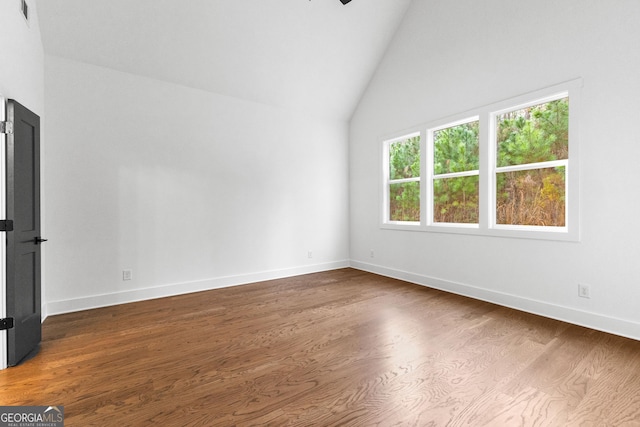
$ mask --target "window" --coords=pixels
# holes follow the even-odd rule
[[[442,128],[430,129],[429,134],[429,146],[433,149],[432,188],[432,222],[440,223],[477,224],[479,216],[479,121],[475,117],[472,121],[449,125]]]
[[[412,134],[385,143],[386,165],[387,165],[386,202],[387,213],[386,220],[393,223],[402,222],[420,222],[420,134]]]
[[[563,97],[559,99],[495,114],[495,134],[496,160],[495,180],[496,184],[495,215],[496,224],[535,226],[562,227],[566,226],[566,175],[569,153],[569,97]]]
[[[578,160],[577,121],[580,80],[576,80],[417,127],[414,133],[386,140],[383,145],[384,194],[383,227],[416,229],[427,231],[565,240],[578,240]]]

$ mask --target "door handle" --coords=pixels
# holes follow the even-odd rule
[[[37,235],[34,239],[34,244],[38,245],[39,244],[43,242],[49,241],[47,240],[49,239],[44,239],[38,236]]]

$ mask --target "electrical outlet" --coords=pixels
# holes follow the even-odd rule
[[[130,269],[126,269],[122,271],[122,279],[123,281],[127,281],[132,280],[132,270]]]
[[[583,284],[579,284],[578,287],[578,296],[584,298],[590,298],[590,287],[587,285]]]
[[[308,257],[309,259],[313,258],[313,254],[312,251],[308,251]]]
[[[375,253],[373,249],[371,250],[370,251],[370,258],[374,258],[375,257]]]

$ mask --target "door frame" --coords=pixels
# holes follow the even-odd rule
[[[6,219],[6,156],[7,136],[4,134],[0,134],[0,219]],[[0,318],[6,318],[6,232],[0,232]],[[7,368],[7,331],[0,331],[0,370]],[[0,121],[6,121],[6,100],[0,93]]]

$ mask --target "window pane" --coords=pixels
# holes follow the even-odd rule
[[[478,223],[479,211],[479,176],[471,176],[454,178],[438,179],[434,180],[434,222],[445,223]]]
[[[498,167],[568,159],[568,133],[569,99],[566,97],[561,99],[502,114],[496,117],[497,141],[497,163]]]
[[[479,169],[479,122],[475,121],[439,130],[434,132],[434,175],[456,172],[460,172]]]
[[[413,178],[420,176],[420,136],[416,136],[397,142],[391,143],[389,147],[389,158],[390,180],[398,179]]]
[[[496,224],[547,226],[565,226],[565,167],[558,167],[512,172],[497,173],[497,195]]]
[[[390,221],[420,221],[420,187],[419,182],[407,182],[409,183],[390,184]]]

